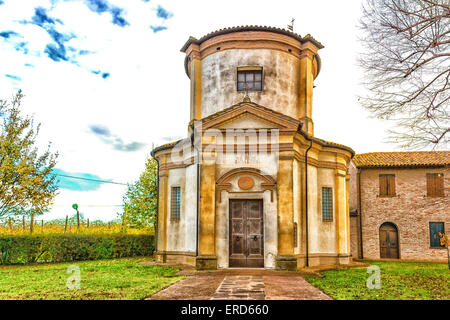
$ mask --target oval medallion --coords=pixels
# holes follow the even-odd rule
[[[238,185],[241,189],[245,190],[249,190],[249,189],[253,188],[254,184],[254,180],[250,177],[240,177],[238,181]]]

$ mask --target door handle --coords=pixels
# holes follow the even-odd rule
[[[236,236],[236,241],[239,242],[240,238],[239,236]]]
[[[257,238],[256,234],[253,238],[254,241],[257,241],[258,236]]]

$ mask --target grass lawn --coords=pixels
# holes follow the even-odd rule
[[[178,270],[173,268],[138,264],[139,262],[149,260],[149,258],[139,257],[141,258],[131,258],[108,260],[74,262],[66,263],[17,266],[0,266],[0,299],[74,299],[78,300],[107,299],[141,299],[147,297],[160,290],[183,278],[176,275]],[[67,274],[67,268],[72,265],[79,266],[81,273],[81,289],[69,290],[66,285],[67,280],[73,274]]]
[[[367,289],[366,284],[367,279],[371,274],[367,273],[367,268],[355,268],[328,270],[320,272],[323,277],[313,276],[305,276],[306,280],[326,293],[335,299],[340,300],[410,300],[414,299],[433,300],[450,300],[450,271],[446,263],[407,262],[363,261],[372,265],[376,265],[380,267],[381,282],[381,289]]]

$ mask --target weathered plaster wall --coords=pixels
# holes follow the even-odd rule
[[[257,92],[250,91],[249,95],[252,101],[258,104],[285,114],[294,118],[298,118],[299,86],[299,59],[287,53],[275,50],[265,49],[236,49],[217,52],[206,57],[202,61],[202,118],[222,110],[243,100],[244,93],[236,90],[237,82],[237,67],[242,66],[263,66],[263,92]]]
[[[333,221],[323,221],[322,216],[322,187],[331,187],[334,191],[335,187],[334,180],[335,182],[334,169],[329,169],[319,168],[319,169],[312,170],[317,172],[317,180],[315,181],[309,180],[309,187],[311,190],[315,190],[315,199],[310,198],[314,205],[315,210],[310,214],[310,231],[315,237],[315,242],[311,247],[310,253],[325,253],[336,254],[336,221],[335,198],[333,195]]]
[[[185,185],[186,177],[184,167],[179,169],[175,169],[169,170],[168,183],[168,187],[167,206],[168,210],[167,223],[167,244],[166,251],[185,251],[185,242],[186,216],[184,213],[186,209],[186,201],[181,201],[180,218],[179,220],[172,220],[171,217],[172,214],[171,209],[171,197],[172,187],[180,187],[181,195],[182,200],[186,189]]]
[[[293,193],[294,215],[294,221],[297,225],[297,233],[296,231],[297,236],[295,240],[294,247],[294,254],[299,254],[301,250],[300,251],[301,245],[300,247],[302,237],[301,236],[301,211],[302,213],[301,206],[301,176],[300,172],[301,168],[298,160],[294,160],[293,169]]]
[[[186,217],[185,222],[185,251],[194,252],[196,251],[196,241],[197,231],[196,227],[197,213],[197,165],[191,165],[185,169],[186,177],[185,191],[184,195],[185,209],[184,213]]]

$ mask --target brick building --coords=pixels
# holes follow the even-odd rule
[[[439,243],[439,232],[450,233],[450,209],[449,190],[450,174],[449,170],[450,162],[450,151],[426,151],[422,152],[378,152],[355,155],[349,168],[350,180],[350,197],[349,204],[351,211],[351,250],[353,258],[376,259],[393,259],[443,261],[447,259],[447,252]]]

